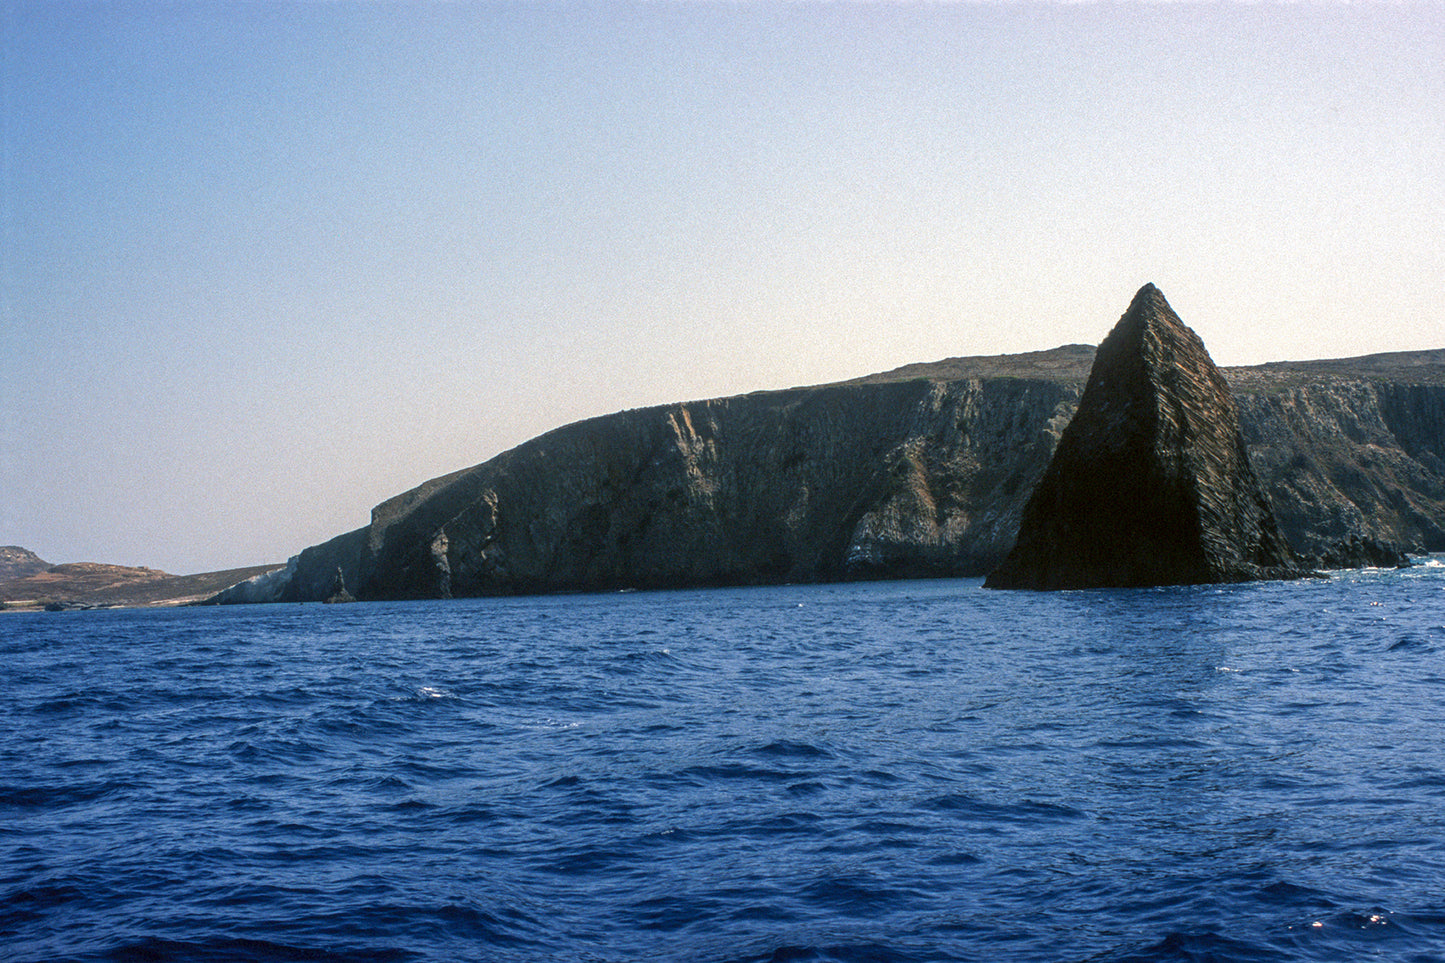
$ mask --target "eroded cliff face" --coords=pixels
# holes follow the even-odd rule
[[[302,552],[279,599],[318,602],[330,594],[340,567],[347,590],[364,599],[822,580],[853,577],[986,574],[1011,550],[1022,510],[1074,411],[1095,351],[1078,345],[1028,355],[951,359],[830,386],[773,392],[623,412],[560,428],[477,466],[438,478],[376,506],[369,525]],[[1312,564],[1365,565],[1372,548],[1445,551],[1445,350],[1226,370],[1251,462],[1288,542]]]
[[[917,381],[783,391],[626,412],[561,428],[421,493],[410,493],[377,508],[357,576],[361,598],[387,598],[827,580],[851,577],[969,573],[987,567],[1008,549],[1024,502],[1076,400],[1077,387],[1047,382],[972,379],[948,383]]]
[[[1355,381],[1325,381],[1239,395],[1240,425],[1256,471],[1294,550],[1312,564],[1324,568],[1395,564],[1402,552],[1445,552],[1445,385]]]

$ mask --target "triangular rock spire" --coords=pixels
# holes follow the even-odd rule
[[[1077,412],[1062,435],[1052,460],[1025,508],[1015,548],[986,581],[986,587],[1052,589],[1209,583],[1295,577],[1302,575],[1250,467],[1230,389],[1196,334],[1182,323],[1155,285],[1146,284],[1099,348]]]

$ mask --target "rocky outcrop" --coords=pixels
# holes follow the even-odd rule
[[[0,546],[0,582],[22,578],[44,572],[51,568],[52,564],[43,560],[33,552],[20,546]]]
[[[844,383],[626,411],[557,429],[472,468],[432,480],[375,507],[370,524],[299,553],[274,589],[277,601],[320,601],[328,597],[340,567],[346,587],[360,599],[400,598],[936,575],[984,575],[1012,549],[1023,510],[1079,400],[1095,351],[1085,345],[1023,355],[962,358],[917,365]],[[1253,468],[1288,541],[1313,564],[1378,564],[1406,551],[1445,551],[1445,350],[1226,369]]]
[[[341,589],[357,583],[362,550],[368,530],[363,528],[336,537],[322,544],[310,547],[289,559],[284,567],[264,572],[230,586],[206,600],[206,604],[260,604],[282,602],[324,601],[336,594],[339,580]]]
[[[357,600],[347,591],[343,570],[338,566],[329,595],[322,601],[327,604],[351,603]]]
[[[984,584],[993,588],[1059,589],[1213,583],[1296,577],[1302,574],[1250,466],[1231,390],[1196,334],[1184,325],[1155,286],[1145,285],[1099,348],[1078,408],[1024,511],[1016,546]]]
[[[209,604],[261,604],[279,602],[290,589],[297,574],[297,557],[289,559],[286,566],[257,574],[228,587],[205,601]]]
[[[278,601],[297,602],[324,600],[334,594],[338,577],[342,580],[343,586],[355,586],[359,584],[362,557],[369,529],[360,528],[336,537],[320,545],[309,547],[288,562],[288,567],[294,567],[294,573],[287,581]]]

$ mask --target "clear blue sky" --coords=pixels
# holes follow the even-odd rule
[[[642,3],[0,3],[0,544],[23,544],[53,562],[95,560],[191,572],[278,560],[366,521],[371,505],[437,474],[480,462],[555,425],[623,408],[849,378],[913,362],[1099,342],[1143,282],[1156,282],[1223,365],[1445,346],[1445,5],[1429,4]]]

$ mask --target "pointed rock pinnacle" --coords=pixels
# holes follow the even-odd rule
[[[991,588],[1060,589],[1209,583],[1300,577],[1301,572],[1250,466],[1230,388],[1196,334],[1183,324],[1156,287],[1146,283],[1099,349],[1075,416],[1062,435],[1051,462],[1025,508],[1015,548],[984,583]]]

